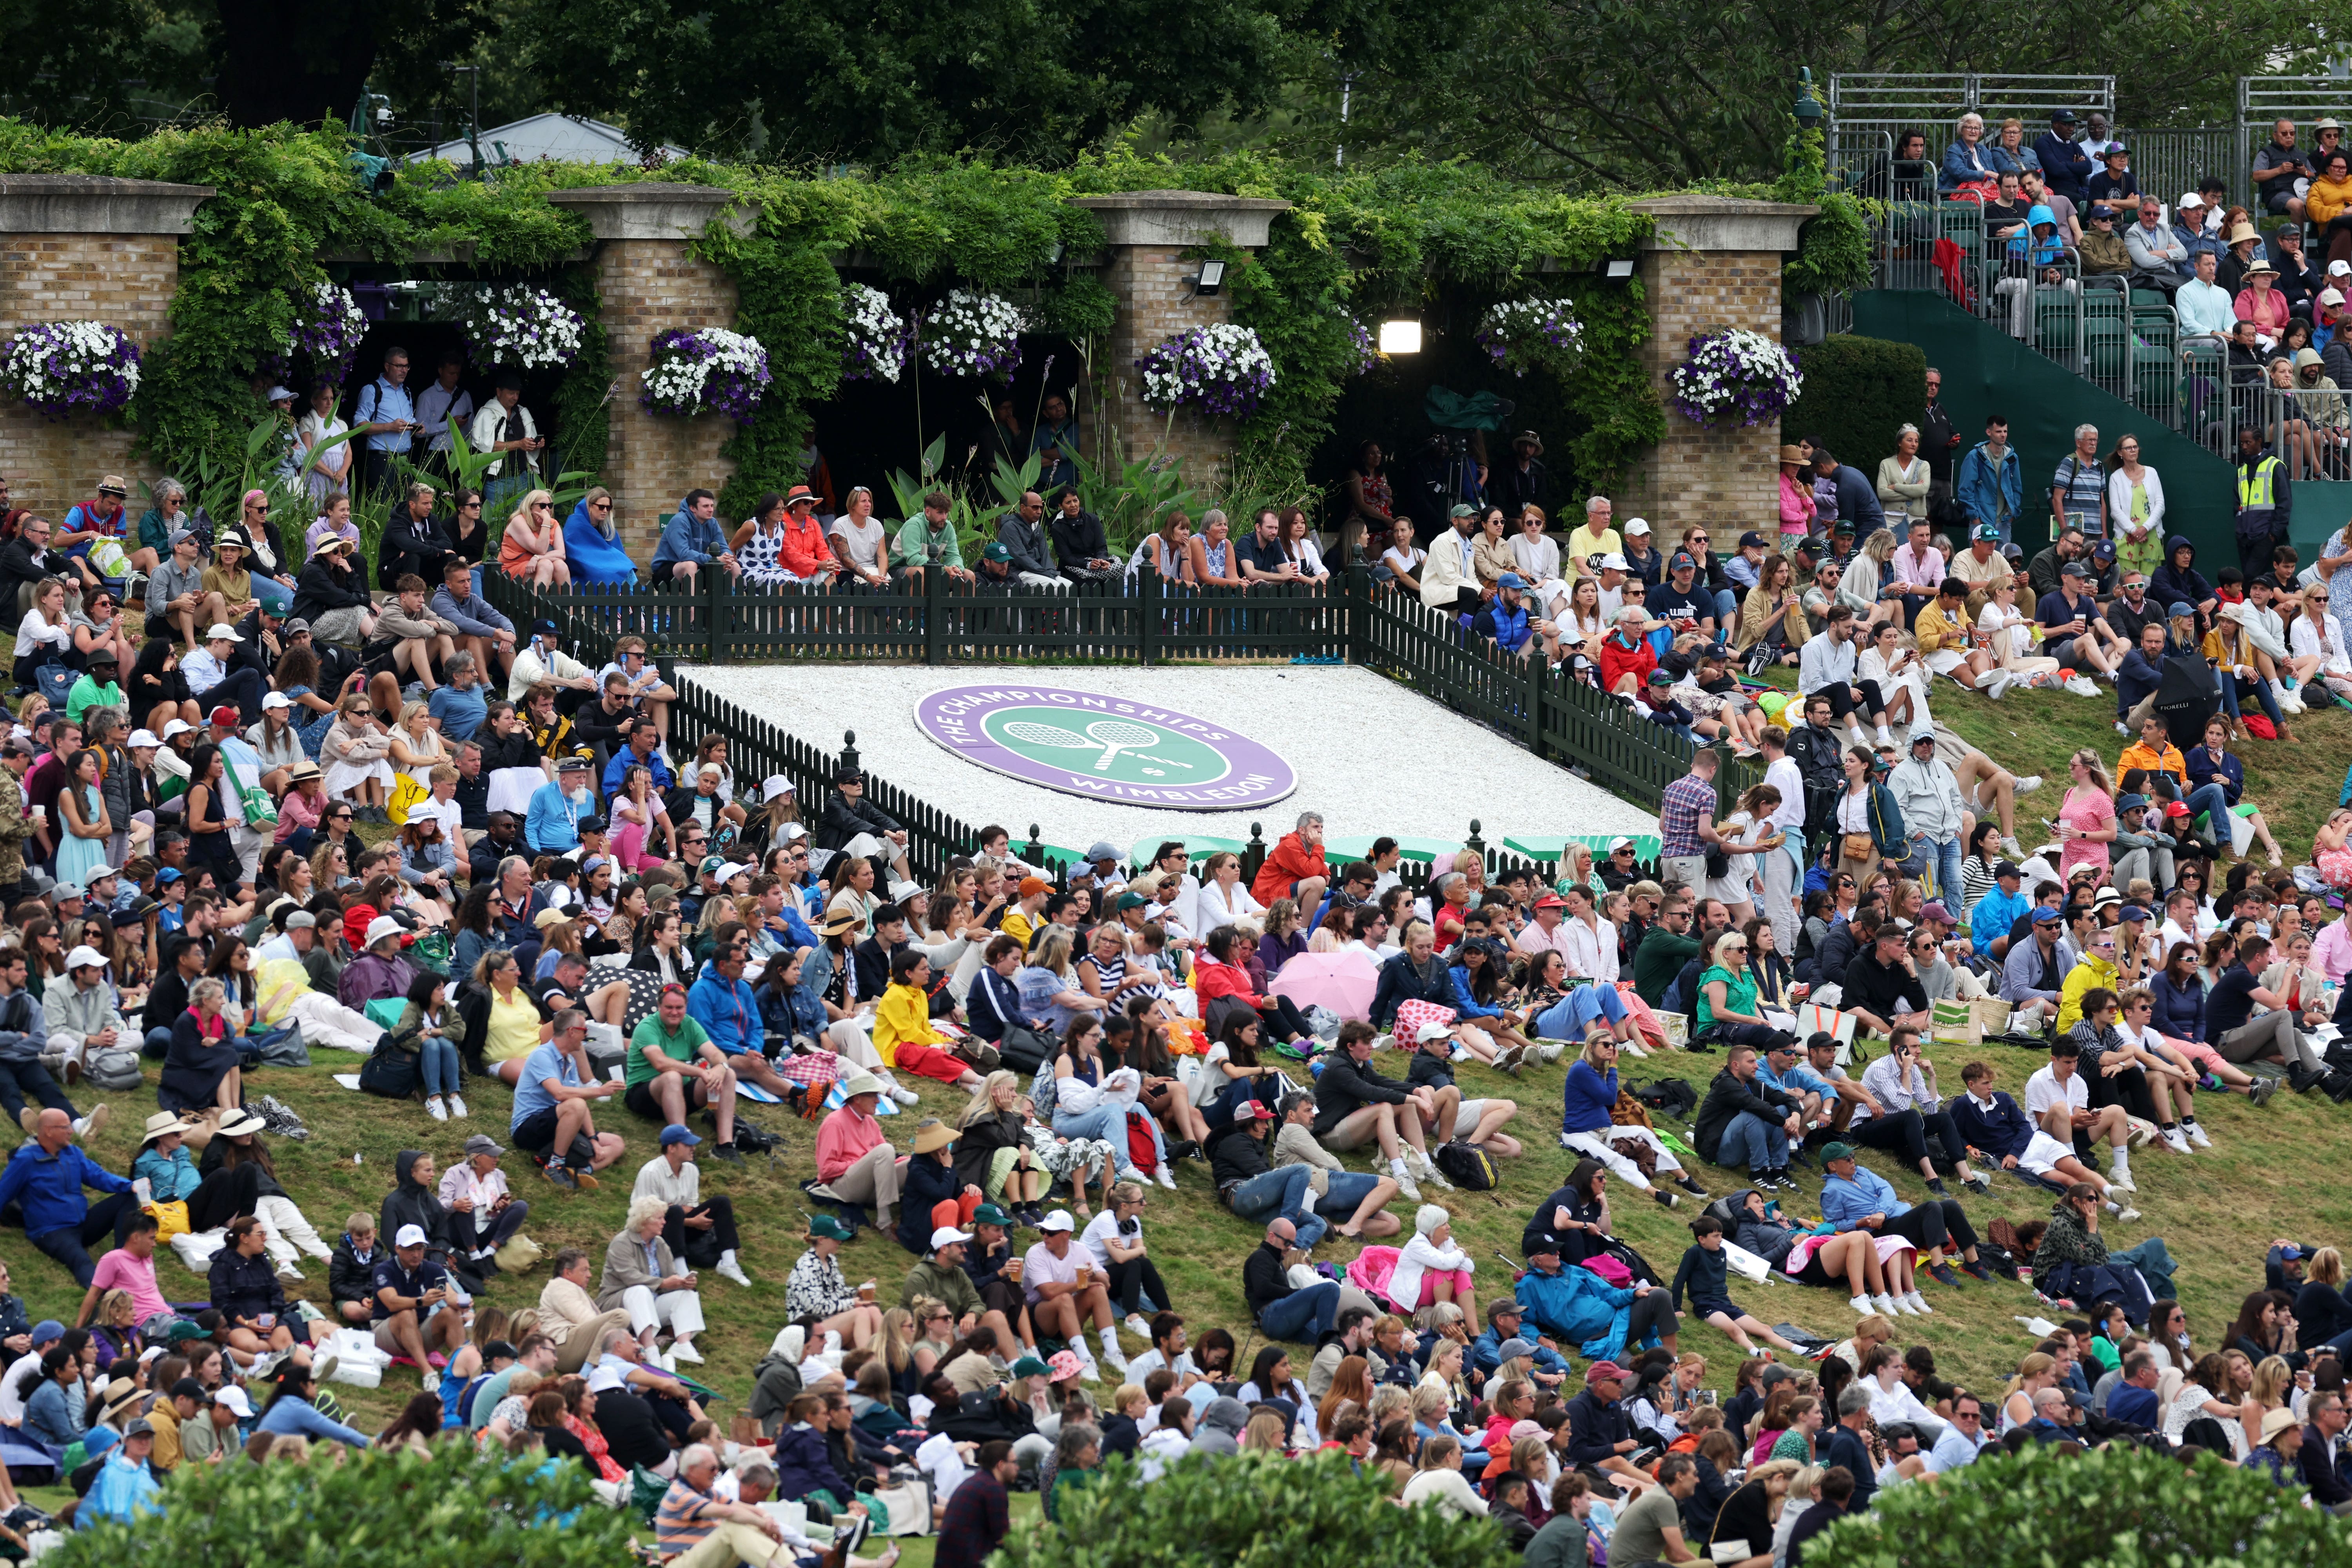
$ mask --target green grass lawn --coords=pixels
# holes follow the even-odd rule
[[[2346,1114],[2323,1100],[2282,1096],[2258,1112],[2241,1098],[2202,1097],[2215,1150],[2189,1158],[2146,1152],[2135,1163],[2144,1222],[2115,1228],[2118,1245],[2162,1234],[2180,1262],[2180,1285],[2199,1341],[2210,1343],[2246,1291],[2260,1285],[2263,1247],[2278,1236],[2325,1244],[2352,1214],[2352,1199],[2337,1184],[2283,1173],[2311,1167],[2291,1154],[2326,1141]],[[324,1237],[332,1239],[352,1210],[375,1211],[390,1184],[393,1155],[403,1147],[425,1147],[446,1163],[475,1126],[504,1139],[509,1093],[492,1079],[468,1084],[471,1121],[433,1124],[415,1103],[394,1104],[340,1089],[330,1076],[355,1062],[324,1054],[314,1068],[256,1073],[250,1092],[275,1094],[298,1109],[315,1132],[308,1142],[272,1143],[279,1175]],[[804,1202],[796,1184],[812,1174],[813,1127],[764,1113],[789,1145],[772,1164],[705,1165],[705,1190],[732,1195],[744,1233],[743,1261],[756,1281],[749,1290],[705,1274],[706,1364],[692,1370],[730,1405],[749,1395],[751,1370],[783,1321],[782,1279],[803,1248]],[[1559,1184],[1572,1163],[1555,1142],[1562,1068],[1541,1067],[1513,1081],[1472,1065],[1460,1072],[1467,1092],[1510,1096],[1520,1107],[1510,1131],[1528,1146],[1493,1193],[1435,1193],[1476,1258],[1481,1301],[1508,1286],[1497,1249],[1514,1258],[1523,1219],[1536,1200]],[[1215,1205],[1203,1163],[1185,1162],[1174,1194],[1151,1188],[1145,1233],[1179,1309],[1198,1330],[1218,1323],[1248,1333],[1239,1275],[1260,1234]],[[2034,1310],[2031,1289],[2017,1282],[1986,1286],[1964,1279],[1960,1292],[1927,1286],[1936,1316],[1904,1321],[1905,1342],[1931,1345],[1948,1374],[1982,1384],[2004,1377],[2031,1342],[2012,1316]],[[622,1223],[634,1168],[651,1152],[651,1129],[614,1110],[603,1121],[631,1139],[629,1155],[595,1194],[561,1194],[510,1154],[510,1178],[534,1208],[526,1232],[549,1250],[575,1244],[600,1253]],[[1618,1232],[1670,1278],[1686,1237],[1691,1205],[1671,1214],[1643,1200],[1615,1204]],[[1744,1303],[1769,1321],[1787,1319],[1825,1334],[1853,1321],[1841,1294],[1780,1284],[1745,1289]],[[81,1294],[55,1267],[18,1242],[9,1260],[34,1317],[73,1318]],[[877,1279],[889,1300],[913,1259],[887,1237],[867,1230],[842,1256],[848,1279]],[[386,1424],[416,1385],[415,1372],[394,1368],[379,1390],[334,1389],[367,1430]],[[2004,1178],[1989,1196],[1963,1195],[1979,1231],[1996,1215],[2020,1222],[2047,1210],[2047,1197]],[[127,1169],[148,1101],[123,1096],[94,1150],[110,1169]],[[1679,1075],[1702,1092],[1721,1060],[1712,1054],[1629,1062],[1630,1081]],[[533,1303],[548,1275],[545,1266],[492,1281],[486,1299],[512,1310]],[[1736,1354],[1714,1330],[1691,1324],[1684,1343],[1711,1356],[1710,1382],[1727,1388]],[[962,1097],[919,1079],[924,1103],[887,1123],[901,1135],[923,1114],[953,1115]],[[200,1297],[204,1282],[164,1257],[158,1265],[166,1296]],[[2038,1062],[2030,1053],[2000,1051],[2002,1081],[2016,1093]],[[1914,1202],[1923,1194],[1918,1178],[1873,1153],[1869,1160]],[[1963,1052],[1934,1051],[1945,1087],[1957,1090]],[[289,1290],[325,1305],[324,1265]],[[1699,1170],[1701,1184],[1720,1194],[1738,1184],[1730,1172]],[[1353,1249],[1327,1245],[1318,1255],[1344,1264]],[[1811,1213],[1817,1184],[1788,1206]]]

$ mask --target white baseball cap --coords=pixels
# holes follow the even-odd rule
[[[1618,571],[1622,573],[1631,571],[1626,560],[1622,554],[1612,552],[1603,556],[1600,563],[1601,569]]]
[[[189,732],[195,728],[179,718],[174,718],[167,721],[162,734],[163,742],[166,742],[180,734]]]
[[[1626,535],[1642,534],[1646,535],[1652,531],[1650,524],[1643,519],[1637,516],[1628,521],[1623,526],[1622,532]]]
[[[225,1384],[210,1394],[211,1403],[220,1407],[227,1409],[240,1419],[250,1419],[254,1415],[245,1390],[234,1384]]]
[[[936,1228],[930,1237],[930,1249],[936,1251],[946,1246],[966,1242],[971,1239],[971,1234],[959,1230],[950,1226]]]
[[[228,640],[240,643],[244,640],[230,624],[224,622],[212,624],[205,635],[205,641],[218,640]]]
[[[1449,1037],[1451,1031],[1446,1025],[1433,1022],[1423,1025],[1415,1035],[1416,1044],[1423,1044]]]
[[[2206,205],[2200,194],[2195,191],[2189,191],[2180,195],[2175,205],[2176,209],[2201,208]]]
[[[87,966],[103,968],[108,961],[93,948],[86,944],[76,946],[67,957],[67,968],[70,970]]]
[[[2326,274],[2331,277],[2352,276],[2352,263],[2340,259],[2330,262]]]
[[[422,1247],[427,1244],[427,1236],[420,1226],[410,1224],[400,1227],[394,1237],[394,1247]]]
[[[1045,1214],[1038,1227],[1042,1233],[1074,1232],[1076,1228],[1071,1215],[1065,1210],[1057,1209]]]
[[[156,735],[148,730],[142,728],[133,731],[127,740],[126,746],[132,749],[142,748],[159,749],[162,743]]]
[[[284,693],[275,690],[266,693],[262,700],[260,705],[263,710],[291,708],[290,700]]]

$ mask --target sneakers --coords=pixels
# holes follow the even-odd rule
[[[2037,791],[2042,786],[2044,780],[2042,775],[2030,775],[2020,776],[2014,784],[2013,795],[2014,798],[2021,798]]]
[[[1925,1184],[1927,1191],[1940,1199],[1949,1197],[1949,1193],[1941,1177],[1928,1178]]]
[[[1493,1064],[1496,1070],[1515,1076],[1520,1072],[1526,1052],[1526,1047],[1512,1045],[1498,1054]]]
[[[1677,1195],[1662,1188],[1653,1188],[1650,1194],[1651,1198],[1662,1207],[1671,1209],[1676,1207],[1681,1200]]]
[[[1123,1325],[1130,1334],[1150,1342],[1151,1339],[1150,1323],[1139,1313],[1130,1313],[1124,1321]]]
[[[2117,1172],[2112,1169],[2107,1179],[2111,1190],[2136,1194],[2137,1186],[2127,1172]]]
[[[429,1096],[425,1102],[428,1116],[436,1122],[446,1122],[448,1119],[448,1112],[441,1096]]]
[[[1155,1177],[1159,1184],[1164,1189],[1171,1192],[1177,1190],[1177,1184],[1168,1165],[1162,1163],[1155,1171]]]
[[[2200,1123],[2186,1123],[2183,1128],[2189,1143],[2198,1149],[2209,1149],[2212,1147],[2211,1140],[2204,1131]]]
[[[2250,1103],[2257,1107],[2265,1105],[2277,1090],[2280,1079],[2261,1076],[2251,1087],[2249,1092]]]
[[[1408,1202],[1417,1205],[1424,1200],[1417,1184],[1410,1174],[1400,1176],[1392,1174],[1391,1179],[1396,1182],[1401,1195]]]
[[[1997,668],[1991,674],[1986,683],[1979,689],[1990,700],[1999,700],[2014,681],[2015,674],[2005,668]]]
[[[2161,1131],[2162,1140],[2166,1146],[2177,1153],[2187,1154],[2191,1152],[2189,1142],[2184,1133],[2177,1127]]]
[[[677,1363],[682,1362],[692,1364],[701,1364],[705,1360],[689,1341],[675,1340],[666,1358],[674,1367]]]
[[[1959,1281],[1948,1263],[1938,1261],[1928,1266],[1928,1271],[1939,1283],[1956,1290],[1960,1289]],[[1919,1300],[1918,1293],[1915,1289],[1909,1294],[1914,1300]]]
[[[1891,1294],[1882,1293],[1871,1300],[1871,1310],[1883,1316],[1889,1317],[1903,1315],[1899,1304]]]
[[[1550,1065],[1556,1062],[1568,1047],[1567,1042],[1538,1042],[1536,1049],[1538,1061],[1544,1065]]]
[[[1981,1194],[1990,1193],[1993,1185],[1989,1175],[1981,1172],[1974,1173],[1963,1182],[1963,1185],[1971,1191]]]
[[[1915,1289],[1906,1294],[1903,1300],[1906,1306],[1916,1315],[1933,1315],[1933,1309]]]
[[[2135,1207],[2126,1205],[2116,1211],[2114,1217],[2119,1222],[2137,1221],[2142,1217],[2141,1213]]]
[[[469,1111],[461,1097],[452,1094],[445,1097],[446,1102],[449,1116],[453,1119],[464,1119],[469,1117]]]
[[[1913,1296],[1907,1295],[1890,1298],[1888,1315],[1919,1315],[1912,1305]]]
[[[1988,1268],[1980,1261],[1964,1261],[1961,1266],[1963,1270],[1981,1282],[1990,1283],[1995,1282],[1995,1277]]]
[[[891,1097],[898,1105],[910,1107],[919,1102],[915,1092],[902,1086],[894,1086],[890,1091]]]
[[[2065,680],[2064,688],[2069,693],[2082,697],[2095,699],[2102,694],[2096,682],[2078,674]],[[2128,734],[2128,731],[2118,721],[2116,727],[2119,732]]]
[[[1849,1300],[1849,1307],[1859,1316],[1867,1317],[1878,1310],[1875,1305],[1867,1295],[1858,1295]]]
[[[748,1288],[752,1282],[732,1253],[722,1256],[713,1272],[737,1284]]]
[[[274,1270],[277,1278],[289,1282],[302,1282],[305,1278],[292,1260],[287,1260],[277,1264]]]
[[[34,1135],[37,1130],[39,1107],[27,1105],[20,1109],[17,1118],[24,1131],[28,1137]]]
[[[581,1189],[581,1179],[561,1161],[551,1161],[542,1168],[542,1173],[549,1182],[562,1190],[575,1192]]]
[[[1674,1179],[1675,1184],[1692,1195],[1702,1200],[1706,1200],[1709,1194],[1686,1173],[1676,1175]]]

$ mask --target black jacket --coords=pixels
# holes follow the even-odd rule
[[[1265,1142],[1245,1131],[1246,1123],[1236,1121],[1212,1131],[1206,1152],[1211,1161],[1213,1183],[1221,1194],[1229,1184],[1246,1181],[1271,1169]]]
[[[386,1242],[381,1236],[364,1260],[360,1258],[349,1232],[345,1233],[335,1247],[328,1267],[331,1302],[354,1300],[373,1302],[374,1299],[372,1277],[373,1268],[386,1254]]]
[[[232,1320],[241,1318],[259,1319],[264,1313],[283,1315],[286,1310],[286,1298],[267,1252],[247,1258],[232,1246],[226,1246],[214,1255],[208,1272],[210,1303]]]
[[[601,696],[596,700],[583,704],[572,717],[574,732],[582,745],[610,757],[621,748],[625,732],[635,724],[640,713],[634,703],[615,714],[609,710]]]
[[[1281,1253],[1269,1243],[1262,1242],[1249,1256],[1244,1264],[1244,1296],[1254,1316],[1295,1292],[1283,1268]]]
[[[395,586],[400,574],[413,573],[425,581],[428,595],[441,586],[444,564],[455,552],[455,542],[437,516],[429,516],[421,523],[414,521],[405,504],[394,504],[382,533],[377,561],[378,581],[389,588]]]
[[[1914,1011],[1926,1006],[1925,986],[1899,962],[1891,966],[1882,964],[1872,951],[1858,951],[1843,970],[1843,1006],[1860,1006],[1883,1018],[1890,1019],[1897,1013],[1897,1002],[1907,1001]],[[1817,968],[1817,973],[1826,974],[1829,971]]]
[[[503,844],[494,840],[487,833],[468,849],[469,879],[476,883],[495,882],[499,862],[509,855],[520,855],[528,859],[531,858],[531,851],[520,836]],[[490,770],[486,761],[482,774],[486,776]],[[464,786],[461,782],[460,792],[462,795]]]
[[[318,557],[306,565],[299,575],[290,616],[313,622],[326,612],[340,608],[366,607],[370,602],[364,581],[356,571],[343,571],[328,564],[325,559]]]
[[[1551,499],[1554,488],[1549,471],[1539,458],[1531,460],[1526,471],[1520,471],[1514,454],[1490,470],[1489,498],[1492,504],[1501,507],[1515,531],[1518,516],[1526,505],[1537,505],[1549,517],[1554,510]]]
[[[1818,788],[1834,792],[1842,786],[1843,773],[1840,742],[1834,731],[1816,730],[1809,724],[1800,723],[1791,730],[1787,747],[1788,756],[1795,762],[1809,793]]]
[[[1318,1109],[1312,1131],[1318,1139],[1326,1135],[1344,1119],[1362,1106],[1371,1104],[1402,1104],[1408,1097],[1406,1085],[1386,1078],[1368,1064],[1360,1066],[1343,1051],[1334,1053],[1317,1082],[1315,1097]]]
[[[865,799],[853,804],[836,789],[830,792],[821,817],[811,837],[816,847],[838,851],[860,833],[878,837],[898,830],[901,825]]]
[[[1932,479],[1947,483],[1951,481],[1954,449],[1949,439],[1956,432],[1948,412],[1938,401],[1927,404],[1919,421],[1921,438],[1919,455],[1928,463]]]
[[[1567,1402],[1566,1407],[1572,1436],[1568,1452],[1569,1462],[1578,1466],[1592,1466],[1611,1458],[1621,1458],[1614,1445],[1633,1438],[1630,1416],[1620,1403],[1603,1402],[1590,1387]]]
[[[391,1247],[404,1226],[418,1225],[427,1237],[427,1259],[449,1267],[450,1239],[447,1213],[441,1205],[436,1194],[419,1184],[412,1174],[414,1164],[423,1155],[420,1151],[400,1150],[394,1162],[396,1185],[383,1199],[378,1220],[379,1247]]]
[[[1753,1113],[1769,1121],[1777,1122],[1801,1108],[1800,1100],[1757,1079],[1743,1082],[1727,1068],[1717,1074],[1699,1109],[1694,1137],[1700,1154],[1711,1163],[1717,1163],[1723,1131],[1729,1122],[1743,1111]]]
[[[1057,560],[1064,569],[1087,570],[1089,561],[1112,559],[1102,521],[1093,512],[1082,510],[1074,519],[1056,511],[1046,519],[1046,528]]]

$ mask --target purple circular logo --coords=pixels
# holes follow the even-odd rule
[[[955,686],[933,692],[919,700],[917,727],[935,743],[991,771],[1057,791],[1160,810],[1245,810],[1283,799],[1297,786],[1295,772],[1279,754],[1223,725],[1156,704],[1053,686],[1007,684]]]

